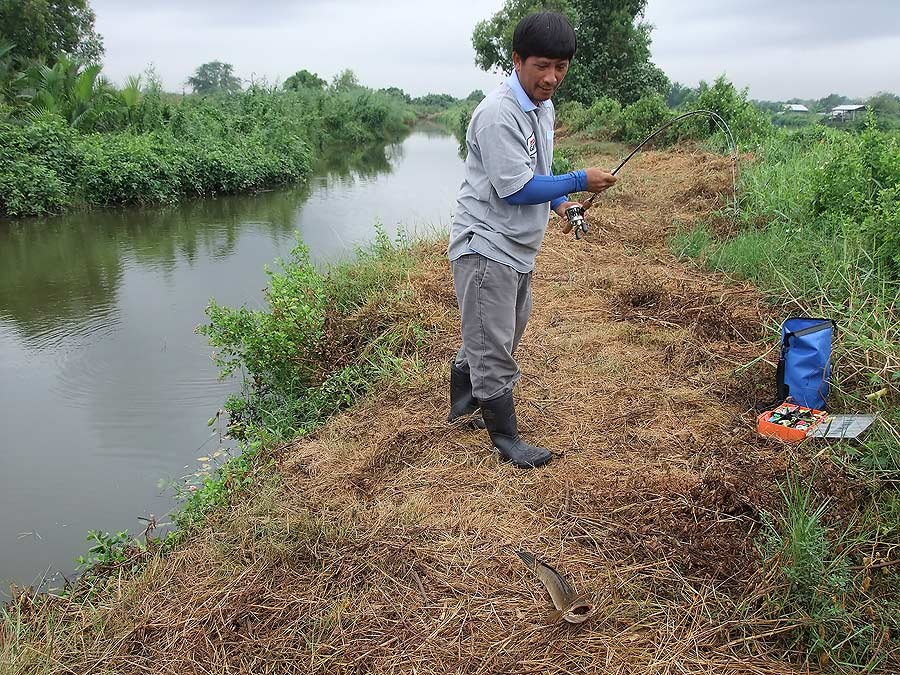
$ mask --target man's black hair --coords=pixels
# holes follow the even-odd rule
[[[571,61],[576,52],[577,45],[575,32],[569,20],[560,13],[546,11],[529,15],[518,22],[513,35],[513,51],[517,53],[523,62],[530,56],[559,59],[567,59]]]

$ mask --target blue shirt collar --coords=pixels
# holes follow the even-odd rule
[[[514,69],[505,82],[510,88],[514,94],[521,108],[525,112],[529,112],[537,109],[537,105],[533,103],[523,88],[520,82],[516,71]],[[548,100],[541,103],[545,107],[550,104]]]

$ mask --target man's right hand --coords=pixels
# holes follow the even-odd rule
[[[587,182],[586,186],[586,190],[590,192],[597,193],[604,191],[616,183],[617,177],[610,173],[602,169],[596,168],[589,168],[585,170]]]

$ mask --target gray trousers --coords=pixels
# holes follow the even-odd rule
[[[478,254],[467,254],[451,262],[455,290],[461,315],[462,333],[462,344],[455,359],[455,366],[470,372],[475,399],[488,400],[509,393],[522,375],[513,356],[524,331],[532,310],[531,273],[523,274],[508,266],[491,260]]]

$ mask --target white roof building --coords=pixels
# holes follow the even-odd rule
[[[866,106],[859,104],[843,104],[832,109],[830,114],[832,118],[836,118],[845,119],[849,116],[851,119],[855,118],[856,113],[862,111],[866,110]]]
[[[805,106],[801,104],[784,104],[783,109],[788,112],[809,112],[809,109]]]

